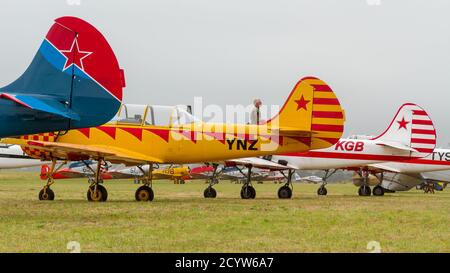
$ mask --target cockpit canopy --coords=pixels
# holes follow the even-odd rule
[[[176,105],[178,106],[143,105],[131,104],[122,104],[116,116],[112,119],[110,123],[120,124],[135,125],[171,126],[176,126],[195,123],[196,122],[201,122],[191,114],[190,106]]]

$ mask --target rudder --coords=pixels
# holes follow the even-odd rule
[[[416,104],[408,103],[401,106],[387,129],[379,136],[373,139],[382,142],[396,142],[413,149],[412,156],[417,157],[425,157],[432,153],[436,147],[437,139],[436,131],[432,120],[425,110]]]
[[[122,89],[125,85],[123,72],[120,68],[114,53],[103,35],[94,27],[81,19],[73,17],[62,17],[55,20],[39,49],[32,62],[22,76],[9,85],[0,89],[2,108],[16,113],[17,120],[22,121],[15,124],[8,124],[12,134],[29,134],[52,131],[61,131],[71,129],[97,126],[108,122],[117,112],[120,106],[122,98]],[[19,108],[16,103],[26,107]],[[10,118],[3,121],[11,123]],[[29,103],[34,101],[34,105]]]
[[[277,116],[266,123],[274,127],[278,126],[280,130],[287,129],[289,130],[308,131],[312,132],[310,136],[301,138],[304,143],[309,145],[313,149],[327,148],[336,143],[342,135],[344,130],[345,117],[345,113],[338,99],[330,86],[323,81],[315,77],[307,77],[300,80],[294,88]]]

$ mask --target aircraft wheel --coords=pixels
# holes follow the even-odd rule
[[[383,188],[380,186],[376,186],[373,190],[373,195],[376,196],[384,196],[384,192],[385,193]]]
[[[371,194],[371,190],[369,186],[361,186],[358,191],[358,194],[361,196],[370,196]]]
[[[55,197],[55,195],[53,191],[48,187],[46,190],[42,189],[39,193],[39,200],[46,201],[53,201]]]
[[[204,197],[207,198],[216,198],[217,194],[216,190],[214,188],[210,187],[209,187],[205,189],[204,193]]]
[[[278,191],[278,195],[279,199],[291,199],[292,197],[292,190],[291,188],[287,186],[282,186]]]
[[[154,197],[154,193],[152,189],[148,186],[145,186],[145,185],[138,188],[135,194],[136,201],[145,201],[143,202],[149,201],[153,201]]]
[[[318,195],[321,196],[326,196],[327,194],[327,189],[324,187],[320,187],[317,192]]]
[[[241,198],[244,199],[255,199],[256,197],[256,190],[251,186],[244,186],[241,190]]]
[[[90,186],[87,192],[87,197],[88,201],[95,202],[103,202],[107,201],[108,195],[106,188],[101,185],[97,185],[97,189],[95,191],[95,185],[91,185],[93,186]]]

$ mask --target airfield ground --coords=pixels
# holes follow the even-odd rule
[[[239,198],[240,186],[223,180],[217,187],[218,199],[208,201],[201,196],[206,185],[201,181],[176,186],[169,181],[159,181],[154,184],[156,198],[153,202],[141,203],[134,202],[134,192],[137,187],[132,181],[119,180],[105,182],[110,195],[107,203],[87,203],[86,198],[87,180],[60,180],[52,188],[56,194],[56,200],[52,202],[37,201],[37,193],[43,185],[36,173],[0,172],[0,252],[68,252],[67,245],[70,241],[80,242],[81,252],[369,252],[367,246],[370,241],[379,241],[382,252],[450,252],[450,189],[430,196],[416,190],[382,197],[358,197],[353,184],[334,184],[328,186],[329,196],[320,198],[316,196],[317,185],[296,185],[293,200],[278,200],[276,193],[279,186],[272,183],[256,186],[257,200],[243,200]]]

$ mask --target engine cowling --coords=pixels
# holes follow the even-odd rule
[[[381,184],[382,187],[388,190],[395,191],[407,191],[421,184],[423,181],[422,179],[404,174],[394,173],[386,173],[383,178],[383,182]]]

